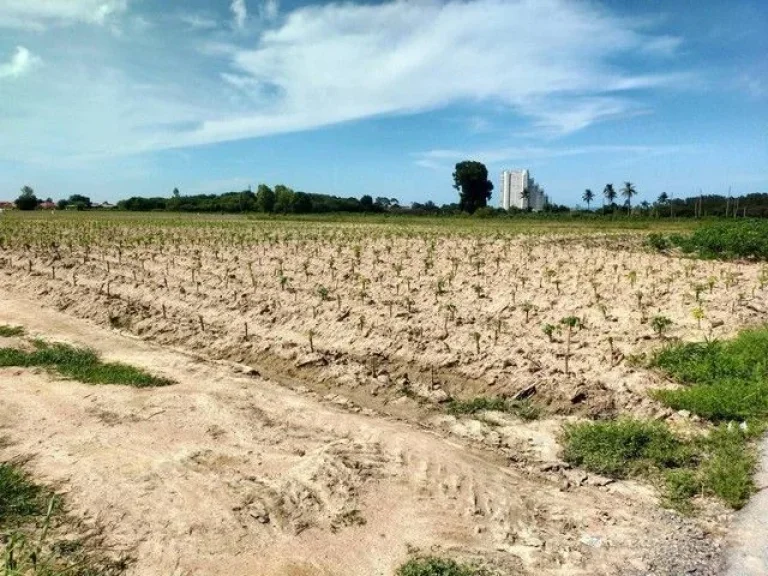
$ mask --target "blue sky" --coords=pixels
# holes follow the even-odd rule
[[[101,202],[136,195],[168,195],[175,186],[184,193],[221,192],[263,183],[283,183],[295,189],[341,195],[397,196],[402,201],[453,202],[451,171],[457,160],[472,159],[485,162],[497,187],[501,169],[528,167],[555,202],[574,205],[587,187],[599,192],[607,182],[634,181],[642,199],[654,200],[663,190],[676,196],[711,193],[768,191],[768,8],[763,0],[651,0],[645,1],[497,0],[312,3],[280,0],[0,0],[0,199],[13,199],[22,185],[31,184],[41,197],[59,198],[82,192]]]

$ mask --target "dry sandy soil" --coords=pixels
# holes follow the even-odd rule
[[[663,510],[653,487],[590,476],[560,463],[558,438],[563,422],[582,417],[622,413],[662,418],[684,428],[690,419],[659,406],[646,392],[670,383],[630,361],[660,346],[649,319],[662,314],[674,322],[666,336],[688,340],[731,335],[742,327],[765,319],[768,294],[759,265],[701,262],[646,253],[637,236],[549,237],[391,234],[385,230],[217,228],[160,228],[136,226],[56,229],[52,238],[16,242],[0,253],[0,323],[21,324],[45,337],[91,346],[109,359],[129,362],[178,381],[172,388],[139,391],[62,382],[47,374],[8,370],[0,372],[2,432],[16,441],[7,454],[34,454],[34,471],[66,488],[76,510],[105,525],[115,544],[132,549],[135,574],[391,574],[415,549],[480,561],[505,574],[716,574],[729,515],[714,502],[702,502],[702,516],[689,520]],[[545,411],[543,419],[526,424],[512,415],[491,412],[457,419],[440,408],[450,398],[469,399],[478,396],[527,397]],[[540,326],[578,316],[585,327],[572,333],[569,375],[564,370],[567,335],[561,330],[548,339]]]
[[[174,386],[156,389],[91,386],[55,378],[48,373],[13,369],[0,370],[0,431],[13,442],[1,456],[33,455],[30,465],[35,474],[65,491],[73,513],[106,530],[109,544],[134,556],[131,574],[325,575],[390,574],[414,549],[480,560],[504,574],[640,574],[671,559],[663,553],[684,552],[677,560],[706,574],[719,538],[696,524],[661,510],[651,490],[629,483],[608,484],[586,477],[571,487],[545,473],[533,474],[501,458],[402,421],[371,414],[354,413],[241,371],[234,365],[204,361],[184,353],[121,335],[1,292],[0,322],[24,324],[32,334],[94,348],[108,360],[130,363],[177,380]]]

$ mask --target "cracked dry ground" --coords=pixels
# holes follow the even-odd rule
[[[715,573],[721,535],[703,520],[683,519],[660,508],[654,490],[629,482],[609,483],[558,467],[556,459],[532,466],[530,457],[509,458],[509,452],[470,442],[466,434],[386,416],[332,397],[325,399],[296,381],[275,382],[243,367],[152,344],[58,312],[4,290],[0,294],[0,323],[23,324],[31,334],[91,347],[109,360],[129,363],[176,380],[173,386],[155,389],[90,386],[57,378],[46,372],[15,369],[0,369],[0,433],[12,441],[0,457],[29,456],[32,473],[64,491],[74,513],[107,531],[109,545],[133,555],[132,574],[331,575],[390,574],[416,550],[480,561],[501,574],[562,575]],[[524,434],[552,436],[546,422],[531,424]]]

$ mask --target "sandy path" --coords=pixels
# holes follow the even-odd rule
[[[761,469],[755,479],[756,485],[761,489],[752,499],[749,503],[736,517],[729,539],[731,548],[727,558],[727,565],[726,576],[761,576],[768,575],[768,435],[762,442],[761,453],[762,458]]]
[[[239,374],[232,366],[197,360],[189,355],[112,332],[0,291],[0,323],[22,324],[33,334],[93,347],[107,359],[131,363],[177,380],[174,386],[149,391],[107,386],[91,387],[38,372],[0,369],[0,433],[14,441],[0,456],[34,455],[31,466],[42,477],[63,487],[74,512],[106,527],[111,543],[131,550],[136,560],[132,574],[323,575],[390,575],[413,546],[425,551],[447,551],[491,561],[505,574],[635,574],[650,534],[669,542],[675,529],[659,519],[653,499],[616,486],[579,488],[569,493],[490,454],[474,452],[461,444],[399,421],[347,412],[259,378]],[[600,536],[604,545],[596,548],[579,542],[584,534]]]

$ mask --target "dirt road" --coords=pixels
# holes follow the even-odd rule
[[[768,575],[768,436],[762,441],[761,454],[761,469],[756,477],[755,482],[760,491],[755,495],[749,503],[737,516],[729,537],[730,548],[727,557],[727,567],[726,576],[759,576]]]
[[[659,511],[657,502],[648,490],[630,490],[628,484],[580,486],[567,492],[544,476],[408,423],[348,410],[240,371],[233,365],[205,361],[176,350],[147,343],[38,306],[35,302],[0,291],[0,323],[23,324],[32,335],[92,347],[109,360],[129,363],[177,381],[172,387],[146,390],[105,386],[94,387],[60,379],[47,373],[15,369],[0,369],[0,434],[13,442],[0,456],[32,455],[31,468],[37,476],[62,487],[74,513],[104,527],[112,545],[130,550],[135,559],[131,574],[324,575],[388,575],[415,550],[486,561],[504,574],[589,575],[644,574],[651,568],[648,557],[681,538],[680,524]]]

